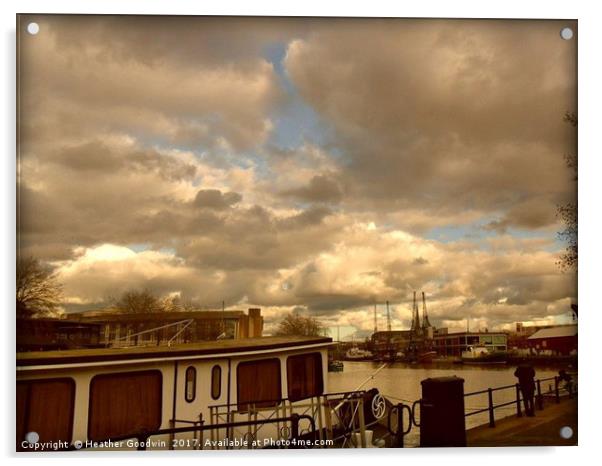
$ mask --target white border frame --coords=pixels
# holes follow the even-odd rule
[[[0,282],[4,318],[5,372],[2,394],[6,404],[0,434],[3,451],[15,461],[12,449],[14,434],[13,418],[14,408],[14,320],[12,295],[14,291],[15,235],[15,13],[81,13],[251,15],[320,16],[360,16],[514,18],[562,18],[579,20],[579,190],[580,262],[579,299],[582,312],[580,326],[580,418],[579,447],[471,449],[408,450],[401,452],[393,450],[282,452],[229,452],[225,455],[204,453],[202,458],[171,452],[167,454],[144,456],[143,461],[160,464],[176,454],[179,461],[219,461],[230,465],[243,461],[253,464],[301,464],[318,456],[328,461],[344,460],[346,464],[363,464],[372,461],[373,454],[389,462],[419,461],[423,463],[467,464],[486,460],[488,465],[507,464],[515,459],[564,465],[596,457],[601,404],[598,393],[602,387],[596,343],[601,328],[599,287],[597,271],[602,263],[599,244],[600,222],[601,175],[599,131],[596,127],[602,108],[600,86],[602,75],[599,57],[602,26],[599,9],[594,1],[560,1],[532,2],[512,0],[489,2],[464,0],[446,1],[396,2],[376,0],[365,2],[310,0],[292,3],[272,0],[202,2],[153,0],[138,1],[132,0],[77,1],[71,0],[24,0],[2,2],[3,54],[2,90],[4,104],[2,133],[5,143],[2,161],[2,194],[1,213],[4,227],[1,234],[2,278]],[[66,458],[98,464],[105,461],[106,454],[81,456],[52,454],[43,459],[52,463],[63,464]],[[129,459],[142,459],[139,454],[127,455]],[[34,455],[19,455],[27,461]]]

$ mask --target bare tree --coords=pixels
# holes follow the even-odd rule
[[[136,313],[159,312],[163,311],[163,303],[149,290],[145,289],[143,290],[132,290],[124,292],[120,299],[115,304],[116,307],[121,310],[128,313]]]
[[[306,336],[317,336],[324,335],[325,330],[323,325],[315,318],[308,316],[303,316],[292,313],[284,318],[279,324],[276,335],[283,336],[291,336],[295,335]]]
[[[59,304],[62,298],[62,287],[56,279],[56,274],[49,268],[43,267],[38,260],[32,257],[18,257],[16,267],[16,306],[17,316],[26,318],[50,316],[54,316],[58,314],[59,310]]]
[[[564,223],[565,228],[558,233],[558,237],[562,240],[566,242],[567,246],[565,251],[561,256],[558,262],[559,267],[564,271],[576,268],[578,259],[578,211],[576,202],[567,202],[569,203],[557,206],[557,217]],[[568,168],[574,171],[574,180],[577,181],[578,158],[576,153],[574,154],[565,154],[565,160]],[[573,127],[577,127],[578,122],[576,114],[572,112],[565,112],[564,121],[568,123]]]

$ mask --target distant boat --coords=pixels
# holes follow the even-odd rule
[[[416,352],[408,351],[407,353],[401,352],[396,353],[396,360],[408,363],[428,363],[433,362],[433,359],[437,357],[436,351],[428,351]]]
[[[364,350],[357,347],[352,347],[347,351],[345,355],[345,359],[350,360],[368,360],[373,359],[373,353],[367,350]]]
[[[469,347],[467,351],[463,351],[461,358],[463,363],[468,364],[503,364],[507,362],[507,352],[491,351],[484,345],[475,345]]]
[[[432,359],[431,362],[436,363],[447,363],[458,364],[462,362],[461,357],[457,356],[437,356]]]
[[[435,351],[429,351],[421,353],[418,356],[418,362],[432,362],[434,358],[438,357],[437,356],[437,352]]]
[[[328,362],[328,372],[343,372],[344,368],[344,365],[342,361],[336,360],[332,360]]]

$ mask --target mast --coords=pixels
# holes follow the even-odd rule
[[[378,329],[377,320],[377,306],[378,305],[374,304],[374,333],[377,333]]]
[[[394,352],[392,348],[391,322],[389,306],[389,302],[387,299],[386,303],[387,323],[387,349],[386,351],[388,356],[392,361],[394,358]]]
[[[390,334],[391,330],[391,320],[389,306],[389,302],[387,299],[386,303],[387,321],[387,330]]]
[[[418,345],[420,344],[420,330],[421,332],[419,313],[416,298],[416,290],[413,293],[412,318],[409,339],[408,346],[406,352],[406,357],[412,358],[416,357],[418,349]]]
[[[425,329],[429,327],[431,327],[431,325],[428,318],[427,310],[425,297],[425,293],[423,291],[422,293],[423,311],[422,324],[422,328]]]
[[[222,333],[225,333],[226,330],[225,325],[225,301],[222,301],[222,310],[221,327]]]
[[[420,324],[420,320],[418,307],[416,299],[416,291],[414,291],[413,296],[412,316],[411,331],[412,336],[415,336],[419,331],[421,327]]]

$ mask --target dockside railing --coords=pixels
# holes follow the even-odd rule
[[[487,412],[489,416],[489,427],[495,427],[495,410],[498,409],[515,405],[517,417],[522,417],[522,413],[521,402],[524,403],[519,383],[471,392],[464,394],[465,401],[469,398],[487,394],[487,406],[468,408],[470,411],[465,413],[465,418]],[[561,393],[566,391],[569,397],[577,395],[576,384],[567,384],[569,387],[561,387],[561,378],[557,376],[535,380],[535,397],[534,409],[544,410],[544,398],[548,397],[553,399],[556,403],[560,403]],[[494,402],[494,393],[513,390],[515,394],[512,400],[496,404]],[[553,386],[549,384],[547,392],[542,391],[542,383],[553,381]]]

